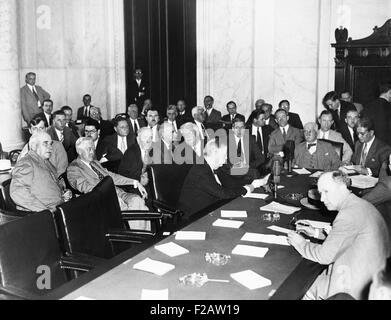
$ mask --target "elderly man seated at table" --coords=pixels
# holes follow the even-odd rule
[[[68,166],[68,159],[67,154],[63,145],[60,141],[52,140],[52,152],[49,161],[56,169],[56,176],[58,177],[64,173],[65,173]],[[29,131],[31,135],[33,135],[38,132],[45,132],[46,130],[45,124],[43,119],[39,117],[34,117],[30,122],[30,126]],[[22,150],[18,158],[18,161],[27,155],[30,150],[29,144],[27,143]]]
[[[93,140],[88,137],[82,137],[77,140],[76,147],[78,158],[70,164],[67,171],[67,175],[70,185],[77,190],[83,193],[88,193],[102,180],[107,176],[109,176],[113,179],[115,186],[120,186],[132,185],[138,189],[143,198],[138,195],[132,193],[128,193],[117,187],[116,190],[121,210],[148,210],[148,208],[143,200],[147,195],[146,191],[139,181],[121,176],[104,169],[100,163],[95,158],[95,148]],[[133,221],[135,222],[130,222],[131,228],[138,229],[145,229],[147,222],[143,221]]]
[[[203,153],[204,147],[202,141],[200,137],[198,128],[195,123],[188,122],[184,124],[180,127],[180,133],[183,137],[183,141],[175,149],[174,156],[177,164],[204,164]]]
[[[374,125],[372,121],[368,118],[363,118],[358,121],[357,128],[357,132],[359,140],[356,145],[355,151],[352,158],[352,162],[354,165],[354,169],[360,174],[378,177],[382,164],[387,160],[391,153],[391,147],[379,139],[375,136]]]
[[[306,241],[304,237],[295,232],[289,232],[288,237],[288,242],[306,259],[329,266],[315,281],[303,299],[325,299],[341,292],[349,294],[356,299],[365,299],[365,290],[370,283],[372,276],[382,268],[390,252],[390,239],[383,218],[373,205],[350,192],[347,186],[349,182],[348,176],[339,171],[324,173],[318,180],[318,189],[321,195],[321,200],[330,211],[339,211],[327,236],[318,229],[311,227],[303,220],[296,222],[297,232],[304,232],[307,236],[324,240],[323,244],[317,244]]]
[[[336,170],[341,164],[340,159],[336,152],[330,143],[323,141],[317,140],[317,125],[314,123],[307,123],[304,127],[304,135],[306,141],[302,143],[295,149],[295,153],[294,164],[300,167],[310,169],[325,170]]]
[[[71,199],[73,194],[61,185],[57,179],[57,172],[55,168],[49,160],[53,151],[51,136],[44,132],[37,132],[30,138],[29,145],[30,150],[16,165],[12,173],[12,177],[10,189],[11,197],[17,206],[17,209],[23,211],[32,211],[37,212],[45,210],[55,211],[56,206]]]
[[[342,160],[344,164],[350,163],[353,153],[353,152],[348,143],[342,137],[341,133],[331,130],[332,125],[334,124],[333,115],[330,110],[323,110],[319,118],[320,128],[318,132],[318,139],[327,140],[334,142],[342,143],[343,145],[342,156]]]

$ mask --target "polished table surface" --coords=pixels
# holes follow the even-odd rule
[[[172,241],[189,250],[189,254],[171,258],[160,252],[152,246],[137,255],[126,261],[126,251],[122,256],[123,263],[119,264],[83,286],[68,294],[62,299],[75,299],[81,297],[87,297],[93,299],[124,299],[135,300],[140,299],[142,289],[156,290],[169,289],[169,300],[248,300],[255,299],[260,300],[269,299],[288,277],[295,279],[293,272],[303,260],[293,247],[262,243],[255,243],[239,241],[246,232],[283,235],[266,228],[271,225],[276,225],[286,228],[290,228],[290,221],[295,215],[302,218],[311,218],[317,220],[330,221],[326,216],[317,211],[307,209],[303,207],[301,211],[294,215],[281,215],[281,220],[273,223],[263,221],[260,207],[274,199],[270,196],[266,201],[246,198],[238,198],[192,223],[183,229],[187,231],[206,231],[206,241],[175,241],[175,234],[166,238],[158,244],[168,243]],[[272,285],[267,287],[254,290],[250,290],[231,278],[230,274],[249,269],[271,280]],[[221,210],[246,210],[248,214],[248,219],[235,219],[244,221],[244,225],[239,229],[231,229],[212,226],[213,222],[220,218]],[[284,197],[287,193],[296,192],[306,193],[311,182],[309,177],[296,175],[292,177],[282,177],[281,184],[286,187],[278,192],[281,197],[279,202],[283,202]],[[175,269],[161,276],[133,269],[133,265],[146,258],[150,258],[175,265]],[[180,277],[194,272],[206,273],[209,278],[230,280],[230,283],[208,283],[200,288],[182,285],[179,281]],[[230,254],[237,244],[250,245],[270,248],[264,258],[257,258]],[[231,260],[226,266],[216,266],[206,263],[204,255],[208,252],[216,252],[231,255]],[[292,205],[300,206],[298,202],[291,202]]]

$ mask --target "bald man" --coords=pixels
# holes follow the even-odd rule
[[[294,164],[302,168],[322,170],[335,170],[339,168],[342,163],[338,155],[330,143],[323,141],[317,139],[318,134],[317,125],[311,121],[304,126],[304,133],[305,141],[300,144],[296,147],[295,152]]]
[[[297,231],[288,233],[288,242],[306,259],[307,259],[329,267],[318,277],[305,295],[304,299],[325,299],[338,293],[343,292],[349,294],[356,299],[365,299],[365,288],[369,286],[373,275],[377,273],[384,266],[386,259],[389,255],[389,235],[384,221],[380,214],[373,205],[351,193],[348,188],[349,177],[339,171],[324,173],[318,180],[318,189],[321,195],[321,200],[330,211],[339,211],[332,225],[332,229],[326,237],[320,230],[309,226],[305,221],[298,221],[296,225]],[[312,238],[325,239],[322,244],[309,243],[299,234],[301,232]]]

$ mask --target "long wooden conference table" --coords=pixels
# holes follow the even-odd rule
[[[71,283],[54,291],[49,297],[53,299],[61,298],[65,300],[83,299],[116,300],[140,300],[143,289],[152,290],[163,290],[168,289],[168,300],[242,300],[295,299],[301,296],[321,271],[323,267],[312,262],[302,259],[293,247],[274,244],[245,242],[240,240],[246,232],[279,235],[285,235],[266,228],[272,225],[293,229],[291,222],[293,217],[331,222],[331,217],[319,211],[308,209],[303,206],[300,211],[292,215],[280,214],[280,220],[275,222],[267,222],[262,219],[263,212],[259,208],[274,200],[271,195],[265,200],[246,198],[238,198],[220,208],[209,213],[185,227],[182,231],[206,231],[206,239],[202,241],[187,240],[183,241],[175,240],[175,234],[163,239],[158,245],[173,242],[187,249],[190,253],[172,258],[155,249],[155,245],[132,257],[131,250],[123,253],[98,271],[92,271],[75,280],[76,285]],[[315,182],[307,175],[299,175],[295,174],[291,177],[281,176],[281,185],[285,187],[279,190],[278,202],[282,203],[286,200],[285,196],[290,193],[301,193],[306,196],[310,184]],[[255,290],[251,290],[231,278],[230,274],[246,270],[251,270],[270,280],[272,285]],[[244,221],[243,225],[238,229],[211,226],[215,221],[221,217],[221,210],[247,210],[248,217],[244,219],[234,219]],[[174,269],[162,276],[134,269],[133,266],[146,258],[156,260],[175,265]],[[181,284],[178,278],[195,272],[200,273],[206,273],[210,279],[230,280],[228,283],[207,282],[203,287],[197,287]],[[232,250],[238,244],[269,248],[269,250],[263,258],[252,257],[232,254]],[[229,263],[223,266],[216,266],[205,261],[205,255],[208,251],[231,255]],[[292,201],[288,204],[300,207],[299,201]],[[94,277],[92,281],[83,280],[83,277]]]

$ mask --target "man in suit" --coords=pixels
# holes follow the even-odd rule
[[[265,113],[265,121],[266,125],[270,126],[274,130],[278,128],[279,126],[276,120],[275,115],[272,114],[273,106],[270,104],[264,103],[261,108]]]
[[[388,158],[391,153],[391,147],[375,136],[373,122],[368,118],[363,118],[358,121],[357,132],[359,138],[359,142],[357,142],[354,153],[352,158],[352,162],[356,171],[361,174],[377,177],[379,176],[380,169],[382,165]]]
[[[129,134],[132,140],[136,143],[137,134],[138,132],[141,128],[146,126],[146,123],[144,119],[139,118],[138,106],[136,104],[132,104],[128,106],[128,108],[127,113],[129,117],[129,124],[130,132]]]
[[[246,123],[246,127],[248,128],[252,125],[255,115],[256,117],[257,111],[262,110],[262,106],[265,104],[265,100],[263,99],[258,99],[255,103],[255,109],[253,110]]]
[[[249,127],[250,131],[250,135],[254,136],[257,144],[263,155],[267,158],[268,158],[269,151],[268,150],[268,146],[270,134],[274,131],[270,126],[266,125],[266,116],[264,111],[262,110],[256,110],[254,115],[252,125]]]
[[[167,118],[165,121],[171,128],[172,136],[172,141],[176,146],[180,140],[180,136],[179,129],[180,127],[177,118],[178,113],[177,108],[175,105],[169,105],[166,112]]]
[[[178,114],[176,119],[178,127],[179,128],[184,124],[188,122],[192,122],[193,120],[193,118],[191,114],[191,110],[188,110],[184,99],[180,99],[177,103],[177,108]]]
[[[204,154],[205,164],[193,165],[188,174],[184,182],[178,204],[178,208],[185,213],[184,218],[186,219],[221,200],[228,199],[232,199],[252,191],[267,182],[261,179],[253,181],[252,183],[244,186],[239,186],[228,188],[221,184],[219,177],[214,172],[226,163],[227,155],[227,146],[223,144],[217,144],[215,140],[211,140],[207,144],[204,150]]]
[[[161,153],[159,158],[154,157],[154,164],[164,164],[168,165],[171,164],[176,163],[175,154],[175,149],[177,144],[178,136],[178,132],[175,132],[172,125],[168,122],[164,122],[159,129],[160,143],[154,145],[154,148],[156,148],[153,153],[155,156],[156,152]]]
[[[307,123],[304,127],[304,132],[305,142],[303,142],[296,147],[295,150],[294,164],[302,168],[315,169],[325,171],[335,170],[339,168],[342,162],[341,162],[340,158],[330,143],[324,142],[317,139],[318,132],[316,123]]]
[[[358,111],[354,110],[347,111],[347,115],[345,120],[345,124],[341,125],[340,132],[343,138],[349,145],[353,152],[355,151],[355,146],[358,140],[358,136],[356,130],[357,124],[359,120],[359,115]]]
[[[204,162],[203,155],[204,145],[201,139],[198,127],[195,123],[187,122],[180,127],[180,132],[183,137],[183,142],[181,143],[175,148],[174,155],[177,164],[203,164]]]
[[[41,87],[36,85],[36,74],[32,72],[27,73],[25,79],[26,85],[20,89],[21,105],[22,114],[24,121],[28,124],[32,119],[35,115],[41,112],[41,108],[44,100],[50,99],[50,94]]]
[[[152,130],[153,136],[153,143],[157,143],[160,141],[159,134],[159,115],[158,111],[154,109],[151,109],[147,111],[146,117],[147,127],[148,127]]]
[[[353,102],[353,98],[350,93],[349,91],[345,91],[341,93],[341,100],[351,103],[355,106],[358,113],[361,114],[363,112],[364,108],[365,107],[361,104],[356,102]]]
[[[289,118],[288,113],[283,109],[278,109],[275,114],[276,122],[278,123],[279,127],[272,132],[270,136],[268,148],[269,153],[273,155],[274,154],[282,154],[285,144],[289,140],[295,141],[295,146],[298,146],[303,140],[302,134],[299,129],[293,127],[288,124]]]
[[[323,103],[326,107],[328,109],[332,112],[333,116],[334,124],[333,130],[334,129],[339,132],[341,127],[345,122],[346,116],[348,111],[351,110],[356,110],[355,106],[352,104],[348,102],[341,100],[339,95],[335,92],[334,91],[327,93],[323,99]]]
[[[57,111],[53,113],[53,124],[47,131],[53,140],[62,142],[68,157],[68,161],[71,162],[76,158],[76,153],[75,144],[77,139],[72,132],[72,130],[65,126],[65,115],[63,111]]]
[[[368,300],[386,300],[391,301],[391,259],[390,257],[386,260],[384,268],[377,273],[373,275],[371,286],[370,285]]]
[[[199,140],[203,143],[203,147],[210,140],[210,136],[211,130],[207,130],[204,124],[206,116],[205,115],[204,108],[202,107],[197,106],[192,109],[192,114],[193,118],[198,130],[198,136]]]
[[[245,117],[242,115],[237,113],[237,106],[235,102],[233,101],[229,101],[231,102],[228,102],[226,107],[227,107],[228,114],[222,117],[223,127],[224,128],[228,130],[232,129],[233,120],[238,118],[244,122],[245,122]]]
[[[255,110],[261,110],[263,105],[266,103],[264,99],[258,99],[255,103]]]
[[[52,126],[53,122],[52,116],[53,106],[53,101],[49,99],[46,100],[44,100],[42,104],[42,108],[43,112],[40,113],[35,115],[34,118],[37,117],[43,119],[46,128]]]
[[[374,124],[375,133],[378,138],[386,143],[391,146],[391,87],[391,83],[382,83],[379,87],[381,96],[367,105],[364,112],[364,115],[372,120]]]
[[[134,71],[134,78],[130,83],[130,96],[131,102],[136,104],[137,106],[141,108],[147,95],[148,90],[148,86],[147,82],[143,79],[143,72],[141,68],[136,68]]]
[[[87,94],[83,96],[83,106],[78,109],[77,116],[77,120],[80,120],[84,122],[86,119],[90,117],[91,107],[92,109],[93,105],[91,105],[91,102],[92,98],[90,94]]]
[[[119,166],[118,171],[119,174],[125,177],[140,181],[143,186],[146,186],[148,183],[148,176],[146,170],[148,165],[152,164],[153,159],[151,156],[151,152],[153,144],[152,140],[153,136],[152,130],[148,127],[144,127],[139,130],[137,138],[137,143],[131,145],[125,153]]]
[[[341,133],[331,130],[331,128],[334,122],[332,113],[328,110],[323,110],[319,118],[320,128],[317,139],[328,140],[335,142],[341,143],[343,144],[342,157],[343,164],[349,164],[352,158],[353,152],[349,145],[342,137]]]
[[[101,111],[99,107],[91,107],[90,112],[90,118],[98,122],[100,126],[100,137],[103,139],[108,136],[115,134],[114,126],[112,122],[113,121],[103,120],[102,118]]]
[[[205,113],[205,122],[204,122],[206,127],[211,129],[216,130],[222,127],[221,120],[222,117],[221,112],[214,109],[214,98],[210,96],[206,96],[204,99]]]
[[[383,218],[373,205],[350,192],[347,186],[349,178],[339,171],[324,173],[318,180],[318,189],[321,194],[321,200],[330,211],[339,211],[326,238],[321,230],[303,225],[302,221],[297,222],[297,231],[302,232],[312,237],[326,240],[321,244],[307,242],[304,237],[293,231],[288,234],[288,242],[306,259],[328,266],[326,270],[321,273],[307,292],[304,299],[325,299],[341,292],[349,294],[356,299],[365,299],[365,290],[370,283],[372,276],[384,266],[384,261],[390,254],[389,237]]]
[[[65,115],[65,118],[66,126],[72,130],[72,132],[76,138],[78,138],[80,137],[79,130],[76,125],[72,119],[73,113],[73,109],[68,106],[63,106],[61,109],[61,111],[63,111]]]
[[[61,176],[66,170],[68,166],[68,157],[66,152],[62,143],[58,141],[52,140],[52,151],[49,159],[48,160],[53,166],[56,170],[56,177]],[[31,135],[41,132],[46,132],[46,129],[43,118],[36,117],[30,121],[30,126],[29,131]],[[19,156],[17,161],[21,160],[21,159],[27,155],[30,150],[29,143],[27,143],[22,150]]]
[[[290,112],[290,102],[287,100],[282,100],[279,104],[279,109],[283,109],[287,111],[288,113],[289,119],[288,123],[292,126],[294,127],[302,130],[303,129],[303,125],[299,115],[296,113]]]
[[[10,188],[10,193],[11,197],[17,206],[17,210],[39,212],[45,210],[55,211],[56,207],[64,202],[69,201],[72,197],[72,193],[68,190],[64,190],[62,185],[58,182],[56,170],[49,161],[53,150],[51,137],[46,132],[36,132],[30,139],[29,143],[30,151],[18,162],[13,170]]]

